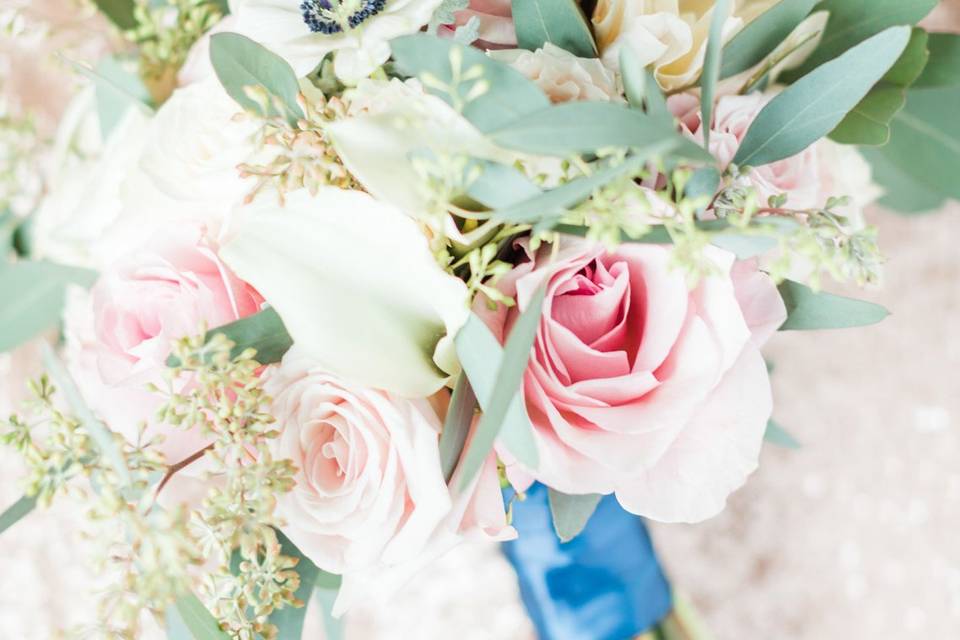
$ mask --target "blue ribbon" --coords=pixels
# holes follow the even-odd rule
[[[553,528],[546,487],[536,483],[526,494],[526,500],[514,502],[513,523],[519,533],[519,539],[503,544],[503,551],[517,572],[522,598],[541,640],[626,640],[646,631],[662,620],[672,608],[671,590],[658,561],[642,519],[623,510],[612,495],[604,497],[582,533],[570,542],[561,544]]]

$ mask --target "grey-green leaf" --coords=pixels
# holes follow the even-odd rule
[[[0,352],[8,351],[58,323],[63,309],[66,287],[71,284],[89,287],[97,278],[96,272],[86,269],[70,267],[44,261],[21,261],[0,269],[0,294],[5,302],[0,309]]]
[[[502,356],[489,394],[484,394],[481,385],[475,383],[475,379],[471,378],[484,411],[461,459],[461,474],[458,481],[461,489],[467,488],[480,470],[504,424],[512,404],[522,393],[522,381],[539,324],[545,292],[541,286],[528,302],[528,306],[516,321],[505,343]],[[456,341],[458,353],[466,353],[479,347],[479,343],[470,340],[470,333],[463,340],[459,334]],[[490,359],[490,351],[484,354]]]
[[[148,90],[133,68],[129,68],[120,60],[112,56],[107,56],[100,61],[92,72],[84,68],[84,73],[94,81],[98,119],[102,136],[106,138],[131,107],[140,109],[146,112],[153,111],[150,105],[152,99]]]
[[[771,418],[768,422],[764,435],[764,439],[768,442],[777,446],[788,449],[799,449],[802,445],[792,435],[773,420]]]
[[[221,630],[216,620],[213,616],[194,594],[190,593],[179,597],[173,604],[167,606],[166,615],[166,627],[168,640],[229,640],[230,636]]]
[[[542,193],[541,189],[533,183],[521,172],[513,167],[491,162],[482,162],[483,170],[479,177],[470,184],[466,193],[478,202],[492,209],[504,208],[535,197]]]
[[[884,148],[866,148],[861,149],[862,154],[872,167],[872,179],[885,190],[885,194],[879,201],[880,205],[902,214],[914,214],[931,213],[939,209],[948,197],[937,192],[913,178],[889,160],[884,153]]]
[[[472,315],[456,337],[456,347],[460,361],[476,400],[485,412],[491,408],[499,374],[504,362],[503,349],[496,338],[477,315]],[[504,418],[492,437],[499,437],[508,450],[528,468],[536,468],[539,462],[538,452],[532,434],[532,427],[527,414],[519,385],[509,402]],[[465,460],[462,446],[458,459]],[[459,410],[466,414],[466,407]],[[485,429],[494,428],[484,424]],[[465,436],[458,433],[457,439]],[[480,424],[477,428],[479,434]]]
[[[481,131],[486,132],[502,126],[521,116],[548,107],[550,103],[545,94],[528,79],[510,66],[492,59],[479,50],[425,34],[414,34],[393,39],[390,43],[397,71],[402,75],[410,77],[429,77],[447,85],[451,84],[453,79],[452,61],[459,60],[460,74],[467,73],[476,68],[480,69],[481,77],[461,83],[457,93],[461,99],[465,99],[481,80],[486,83],[486,90],[466,103],[462,114]],[[427,82],[427,90],[453,105],[456,100],[446,91]]]
[[[838,58],[821,66],[780,93],[759,113],[744,138],[734,159],[736,164],[756,166],[768,164],[797,154],[834,129],[850,110],[854,108],[893,65],[903,52],[910,38],[910,27],[892,27],[851,49]]]
[[[561,542],[565,543],[570,541],[582,532],[603,496],[599,494],[569,495],[556,491],[551,488],[548,492],[548,497],[554,528]]]
[[[806,61],[797,68],[786,72],[781,79],[787,82],[792,82],[823,64],[836,58],[851,48],[893,26],[914,25],[930,12],[936,5],[938,0],[822,0],[815,9],[828,11],[830,16],[822,38],[816,49]]]
[[[279,640],[299,640],[302,635],[303,626],[309,603],[320,570],[309,558],[304,555],[296,545],[279,530],[275,530],[281,546],[281,553],[286,556],[298,559],[295,569],[300,577],[300,586],[293,595],[305,605],[301,607],[286,606],[273,612],[269,617],[269,622],[277,626]]]
[[[710,130],[713,122],[712,117],[716,87],[720,74],[721,59],[723,48],[723,26],[730,15],[731,9],[731,0],[716,0],[713,4],[713,9],[703,67],[700,81],[701,91],[701,121],[706,124],[702,127],[704,138],[704,148],[709,149]]]
[[[211,37],[210,58],[216,74],[227,93],[243,108],[258,113],[262,112],[260,105],[245,93],[245,87],[263,87],[271,98],[278,100],[286,113],[278,114],[273,105],[268,106],[271,115],[282,115],[292,122],[305,116],[298,102],[299,86],[296,74],[287,62],[282,58],[248,37],[235,33],[218,33]]]
[[[916,81],[914,86],[924,88],[960,86],[960,34],[946,33],[930,33],[928,43],[930,58],[920,77]]]
[[[786,280],[777,287],[787,309],[788,318],[779,330],[812,330],[850,328],[876,324],[888,316],[889,312],[882,306],[868,302],[823,292],[815,292],[805,285],[790,280]]]
[[[1,534],[34,510],[37,503],[35,498],[27,496],[23,496],[12,505],[0,513],[0,534]]]
[[[589,24],[576,0],[512,0],[512,16],[519,47],[530,50],[540,49],[547,43],[551,43],[579,57],[592,58],[597,56],[597,50]]]
[[[533,112],[517,118],[503,126],[489,132],[494,142],[507,148],[525,152],[564,157],[577,153],[590,153],[608,147],[644,148],[665,145],[663,149],[675,148],[680,142],[680,137],[671,124],[649,116],[639,111],[620,104],[597,102],[568,102]]]
[[[810,13],[817,0],[781,0],[748,24],[724,47],[720,78],[726,78],[750,69],[760,63],[778,47]]]
[[[135,9],[136,3],[132,0],[93,0],[100,11],[121,30],[128,30],[136,28],[139,25],[135,15]]]
[[[342,581],[340,576],[320,570],[315,581],[314,598],[316,605],[321,607],[321,613],[323,618],[326,640],[343,640],[345,634],[343,618],[333,618],[332,612]]]
[[[451,478],[462,453],[474,416],[477,405],[477,399],[466,373],[461,373],[457,380],[453,390],[439,441],[439,448],[441,467],[445,481],[449,482]]]
[[[262,364],[272,364],[280,361],[292,345],[293,341],[275,309],[269,307],[259,312],[225,325],[209,330],[206,335],[206,342],[219,334],[223,334],[234,343],[230,357],[235,357],[250,347],[256,350],[255,360]],[[167,362],[168,366],[179,366],[179,361],[171,355]]]

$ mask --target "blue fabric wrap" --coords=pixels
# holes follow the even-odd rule
[[[546,487],[536,483],[527,493],[526,500],[514,502],[513,523],[519,534],[519,539],[503,544],[503,551],[517,573],[522,598],[541,640],[626,640],[649,629],[665,617],[672,608],[671,590],[658,561],[642,519],[623,510],[612,495],[603,498],[582,533],[570,542],[561,544],[553,528]]]

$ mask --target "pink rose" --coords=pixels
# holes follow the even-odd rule
[[[821,184],[818,156],[814,145],[794,156],[759,167],[751,168],[749,179],[758,192],[760,206],[766,206],[770,196],[788,194],[786,206],[796,209],[806,209],[824,205],[828,194],[824,195]],[[731,163],[745,135],[758,114],[773,96],[759,93],[745,95],[730,95],[719,98],[716,105],[710,139],[710,151],[718,160],[723,168]],[[668,104],[674,115],[679,118],[686,133],[702,145],[703,137],[699,100],[690,94],[679,94],[670,98]]]
[[[286,524],[283,531],[318,567],[344,576],[334,615],[345,612],[359,599],[387,597],[423,566],[462,540],[475,538],[501,540],[516,535],[507,524],[493,455],[470,491],[458,492],[448,488],[441,471],[438,444],[441,420],[428,399],[407,399],[377,390],[352,385],[324,371],[295,346],[269,376],[265,390],[273,397],[272,411],[282,432],[274,446],[275,457],[292,459],[299,469],[294,490],[281,496],[278,509]],[[455,476],[450,487],[459,486]]]
[[[204,322],[210,329],[258,312],[263,299],[257,292],[230,272],[217,256],[216,249],[205,236],[204,228],[198,225],[185,225],[176,230],[156,236],[146,245],[106,270],[85,299],[76,301],[67,309],[68,357],[72,372],[91,408],[101,416],[111,428],[134,440],[142,422],[148,422],[147,438],[160,434],[169,436],[162,449],[170,461],[182,460],[205,445],[198,435],[181,434],[172,428],[154,423],[153,415],[163,398],[146,390],[147,383],[162,384],[167,358],[175,339],[199,333]]]
[[[771,280],[751,263],[736,262],[732,254],[713,248],[708,250],[717,272],[689,291],[683,273],[670,267],[671,249],[665,245],[625,244],[608,254],[579,240],[569,240],[552,260],[549,246],[502,281],[505,292],[516,297],[518,306],[489,313],[479,303],[476,309],[502,338],[543,282],[547,288],[541,321],[524,380],[525,402],[540,452],[540,468],[528,471],[511,464],[511,479],[528,474],[563,493],[614,493],[628,511],[663,521],[698,521],[720,512],[727,498],[756,467],[763,433],[772,408],[768,375],[758,347],[786,320],[785,308]]]
[[[439,31],[440,36],[449,36],[453,34],[455,27],[465,25],[472,17],[477,17],[479,21],[479,39],[472,45],[482,49],[496,49],[513,48],[517,46],[517,40],[512,15],[512,5],[510,0],[470,0],[468,8],[455,13],[456,21],[455,25],[442,26]]]

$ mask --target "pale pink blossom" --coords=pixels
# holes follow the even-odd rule
[[[464,539],[508,539],[516,534],[507,524],[493,455],[468,491],[458,491],[456,474],[449,489],[441,471],[438,442],[442,419],[427,399],[410,399],[345,382],[317,365],[316,361],[294,346],[267,381],[266,390],[273,398],[272,411],[282,432],[274,444],[274,455],[293,460],[298,468],[295,489],[281,496],[278,509],[286,524],[283,531],[320,568],[344,576],[334,613],[340,615],[360,599],[387,597],[426,564]]]
[[[626,243],[610,253],[577,240],[563,238],[564,245],[554,257],[548,247],[520,266],[501,282],[505,293],[516,296],[517,306],[489,313],[481,302],[476,309],[502,340],[541,284],[547,286],[543,314],[524,380],[525,402],[540,453],[539,468],[526,470],[511,464],[512,479],[535,478],[560,491],[573,494],[614,492],[626,510],[662,521],[698,521],[716,514],[755,468],[772,401],[767,372],[758,348],[786,318],[784,306],[771,280],[751,263],[736,262],[732,254],[712,247],[705,252],[717,270],[690,291],[681,270],[671,269],[669,246]]]

